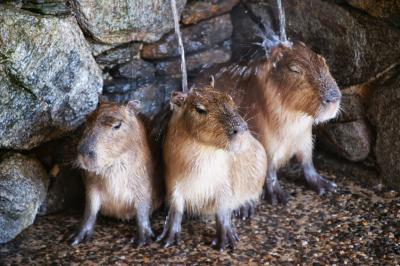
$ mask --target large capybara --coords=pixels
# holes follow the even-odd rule
[[[197,83],[205,83],[211,74],[215,76],[215,88],[221,91],[229,93],[239,107],[240,112],[244,118],[248,119],[250,129],[266,149],[268,160],[268,168],[264,196],[274,204],[278,202],[286,204],[288,197],[279,184],[277,177],[277,170],[286,164],[291,157],[295,156],[301,162],[308,185],[319,194],[335,190],[336,185],[318,174],[313,164],[312,157],[313,147],[312,126],[336,117],[339,111],[341,98],[341,93],[323,57],[317,54],[300,42],[290,47],[281,44],[273,48],[269,58],[263,58],[236,64],[229,64],[220,66],[202,74],[198,79]]]
[[[207,215],[216,215],[217,235],[213,245],[219,249],[223,249],[229,246],[233,248],[238,238],[231,224],[231,211],[242,205],[257,201],[261,195],[267,168],[267,160],[265,151],[261,144],[248,131],[247,124],[239,114],[237,108],[232,99],[228,94],[214,90],[211,86],[205,86],[200,88],[194,89],[187,94],[176,92],[171,97],[172,114],[168,124],[163,147],[168,202],[170,208],[163,232],[157,239],[164,242],[165,247],[179,242],[181,230],[181,222],[184,211],[194,214]]]
[[[138,235],[135,241],[138,246],[148,243],[153,235],[150,224],[149,215],[161,204],[160,185],[154,174],[155,170],[144,126],[137,114],[137,104],[134,100],[124,105],[120,105],[113,103],[101,103],[97,110],[88,118],[85,131],[78,147],[78,165],[85,170],[86,204],[82,223],[78,232],[71,237],[71,242],[74,246],[92,235],[97,215],[99,211],[104,215],[126,220],[136,217]]]

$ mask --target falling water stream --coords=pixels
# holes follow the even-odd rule
[[[279,17],[279,22],[280,38],[281,42],[286,43],[287,41],[287,39],[285,27],[285,15],[283,9],[281,0],[277,0],[277,4]]]
[[[174,22],[175,32],[178,38],[179,50],[181,57],[181,62],[182,82],[182,92],[186,93],[188,90],[187,72],[186,67],[185,55],[182,38],[180,30],[179,21],[179,17],[175,0],[171,0],[171,6],[174,19]]]

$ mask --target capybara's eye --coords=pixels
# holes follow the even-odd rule
[[[289,66],[289,70],[292,72],[300,74],[301,72],[301,70],[299,66],[294,64],[290,65]]]
[[[113,126],[114,131],[115,130],[118,130],[121,126],[122,122],[120,120],[118,123]]]
[[[196,106],[195,108],[197,112],[198,113],[204,115],[208,114],[207,113],[207,111],[206,111],[204,106],[200,105]]]

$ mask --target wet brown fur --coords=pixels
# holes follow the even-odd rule
[[[219,210],[233,210],[248,201],[256,201],[261,194],[266,168],[266,154],[261,144],[246,130],[238,136],[234,144],[227,133],[239,116],[237,109],[231,97],[224,93],[216,91],[208,85],[190,92],[181,106],[173,106],[174,110],[168,126],[164,147],[164,158],[166,166],[166,179],[168,196],[170,205],[181,212],[185,210],[198,214],[214,214]],[[206,110],[207,115],[200,114],[195,110],[199,105]],[[232,146],[238,145],[239,149],[235,152],[231,152]]]
[[[81,165],[86,171],[86,182],[87,200],[99,200],[101,205],[100,211],[105,215],[111,216],[122,219],[131,219],[135,214],[137,206],[144,204],[148,205],[152,211],[160,206],[162,199],[160,182],[154,174],[154,164],[151,155],[145,129],[142,122],[138,117],[134,107],[127,105],[122,106],[111,103],[102,103],[99,107],[88,119],[86,129],[82,141],[92,141],[93,148],[96,154],[96,159],[92,161],[88,161],[80,155],[79,161]],[[112,128],[121,122],[121,126],[117,131]]]

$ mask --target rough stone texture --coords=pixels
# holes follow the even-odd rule
[[[400,73],[400,66],[397,66],[388,73],[371,84],[374,89],[371,99],[370,107],[368,111],[371,123],[374,125],[376,132],[376,136],[375,153],[377,162],[379,166],[381,175],[388,184],[400,190],[400,165],[399,161],[400,155]]]
[[[167,77],[160,77],[154,83],[140,84],[126,80],[119,80],[105,83],[105,91],[110,93],[103,95],[104,100],[115,102],[124,103],[130,100],[135,99],[140,101],[140,112],[150,119],[152,119],[168,102],[172,91],[175,90],[180,89],[180,80]]]
[[[112,49],[109,49],[105,50],[101,53],[100,53],[95,57],[98,64],[103,65],[109,68],[111,68],[118,64],[122,64],[127,62],[133,59],[133,58],[137,58],[139,57],[139,53],[142,46],[142,44],[138,43],[131,43],[125,45],[119,46]]]
[[[230,11],[235,5],[239,3],[239,0],[220,0],[216,1],[212,0],[210,1],[190,1],[186,6],[182,13],[182,17],[181,22],[184,24],[194,24],[200,21],[222,14]]]
[[[216,48],[186,56],[186,66],[188,72],[193,72],[199,70],[204,67],[211,67],[212,65],[226,62],[230,60],[231,56],[230,50],[222,48]],[[181,75],[181,70],[180,66],[181,62],[180,58],[174,60],[161,62],[156,65],[156,70],[159,75],[170,75],[172,76]]]
[[[257,43],[262,43],[261,34],[261,30],[260,28],[250,15],[250,12],[244,5],[240,4],[232,9],[231,15],[233,28],[232,39],[232,59],[236,61],[239,60],[248,60],[254,57],[261,56],[265,55],[265,50]],[[264,17],[269,15],[269,10],[262,6],[257,7],[263,10],[262,12]],[[266,23],[271,23],[272,17],[268,19],[264,19]]]
[[[131,79],[139,81],[150,81],[154,79],[155,75],[155,69],[152,63],[144,61],[145,60],[139,59],[134,59],[122,65],[117,66],[116,68],[111,71],[111,75],[116,78],[124,78]]]
[[[65,0],[61,0],[31,1],[27,1],[25,0],[23,6],[22,4],[22,9],[24,9],[37,13],[45,15],[63,16],[72,14],[71,13],[71,11],[67,4]]]
[[[352,94],[354,95],[343,95],[341,105],[341,111],[337,121],[343,122],[347,122],[362,119],[366,116],[365,111],[361,97],[362,96],[360,96],[356,94]]]
[[[365,82],[394,63],[399,61],[400,55],[398,52],[400,49],[400,29],[388,26],[388,24],[380,20],[367,15],[354,12],[336,4],[332,1],[308,0],[284,0],[283,3],[285,8],[288,37],[294,40],[301,40],[311,47],[311,48],[325,56],[334,76],[338,82],[340,86],[348,86]],[[262,6],[269,5],[266,1],[262,3],[252,5],[254,12]],[[270,15],[268,14],[263,21],[268,21]]]
[[[0,164],[0,243],[6,242],[12,239],[24,229],[32,224],[36,215],[40,205],[45,200],[48,181],[47,174],[39,161],[22,155],[17,153],[8,153],[3,155]]]
[[[193,52],[204,50],[222,42],[230,38],[232,33],[232,26],[230,16],[231,15],[227,14],[205,21],[203,21],[195,25],[181,29],[181,30],[185,53],[189,54]],[[173,32],[165,36],[158,43],[144,45],[141,54],[142,58],[147,59],[159,59],[178,56],[179,54],[178,44],[175,33]]]
[[[373,0],[346,0],[348,4],[352,5],[354,7],[364,11],[371,15],[375,17],[381,18],[387,21],[392,23],[397,26],[400,26],[400,0],[379,0],[381,1]]]
[[[101,73],[78,26],[72,18],[61,19],[52,17],[40,17],[25,11],[19,11],[0,5],[0,129],[0,148],[29,149],[72,130],[82,123],[86,115],[95,109],[102,86]]]
[[[362,120],[357,120],[357,121],[341,123],[331,123],[324,126],[318,133],[318,141],[320,142],[320,146],[334,153],[351,161],[362,161],[369,155],[371,143],[371,131],[366,123]]]
[[[173,29],[173,19],[170,1],[162,0],[148,0],[144,1],[140,0],[126,1],[120,0],[112,1],[76,0],[72,0],[71,4],[80,25],[82,29],[90,35],[94,39],[101,42],[110,44],[123,43],[134,41],[138,41],[153,42],[159,40],[163,34]],[[186,3],[186,0],[176,0],[179,14],[181,13]]]

